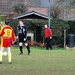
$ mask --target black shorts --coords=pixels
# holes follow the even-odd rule
[[[27,43],[27,38],[24,42],[24,38],[23,37],[19,37],[19,43],[22,42],[23,43]]]

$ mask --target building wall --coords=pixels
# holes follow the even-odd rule
[[[28,8],[28,11],[27,12],[33,11],[32,10],[45,15],[48,16],[48,8],[41,8],[35,7],[37,8]]]
[[[13,13],[13,8],[12,7],[17,4],[19,3],[23,3],[27,0],[11,0],[13,1],[9,0],[0,0],[0,14],[5,14],[9,13],[9,14]]]
[[[68,11],[67,9],[66,14],[66,18],[69,20],[75,20],[75,9],[71,9]]]
[[[40,8],[41,4],[40,6],[41,2],[41,0],[11,0],[13,1],[9,0],[0,0],[0,14],[14,14],[12,6],[13,7],[15,5],[22,3],[20,4],[24,3],[22,4],[26,4],[30,7],[28,7],[28,11],[27,12],[34,10],[35,11],[41,13],[45,15],[48,15],[48,8]]]
[[[48,2],[49,0],[0,0],[0,15],[4,15],[8,14],[12,15],[10,14],[16,14],[13,12],[13,8],[12,7],[17,4],[24,3],[22,4],[26,4],[30,7],[28,7],[28,11],[26,12],[34,10],[35,11],[41,13],[45,15],[48,15]],[[75,9],[70,9],[72,10],[68,10],[66,14],[67,14],[66,17],[66,19],[75,19]],[[56,0],[50,0],[50,1],[51,5],[55,5],[56,4]],[[60,16],[61,19],[64,19],[64,15],[63,12],[64,12],[63,10]]]
[[[36,7],[40,7],[41,3],[41,0],[28,0],[36,5],[34,6]]]

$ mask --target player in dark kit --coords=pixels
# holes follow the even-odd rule
[[[28,56],[30,54],[30,50],[29,45],[27,41],[27,30],[22,21],[19,21],[19,25],[17,29],[18,31],[17,39],[19,39],[19,43],[20,53],[19,55],[23,54],[23,43],[25,45],[28,51]]]

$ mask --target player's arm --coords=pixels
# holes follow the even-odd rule
[[[19,27],[18,25],[17,31],[17,35],[16,39],[18,39],[19,33]]]
[[[52,31],[53,30],[49,29],[50,37],[51,40],[52,38]]]
[[[12,30],[12,41],[16,41],[16,37],[13,29]]]
[[[5,34],[4,29],[5,28],[1,28],[0,35],[1,36]]]

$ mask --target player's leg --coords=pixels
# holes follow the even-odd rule
[[[9,47],[7,48],[8,52],[8,61],[10,65],[12,63],[12,59],[11,48]]]
[[[51,40],[50,38],[49,38],[47,38],[48,49],[49,47],[52,51]]]
[[[1,47],[0,52],[0,64],[2,64],[2,56],[4,55],[2,55],[4,48],[5,47]]]
[[[24,43],[28,51],[28,55],[30,55],[30,48],[28,42],[26,42]]]
[[[46,39],[46,50],[50,49],[49,48],[49,41],[47,37]]]
[[[19,42],[19,44],[20,54],[19,55],[23,54],[23,45],[22,47],[23,43],[21,42]]]

